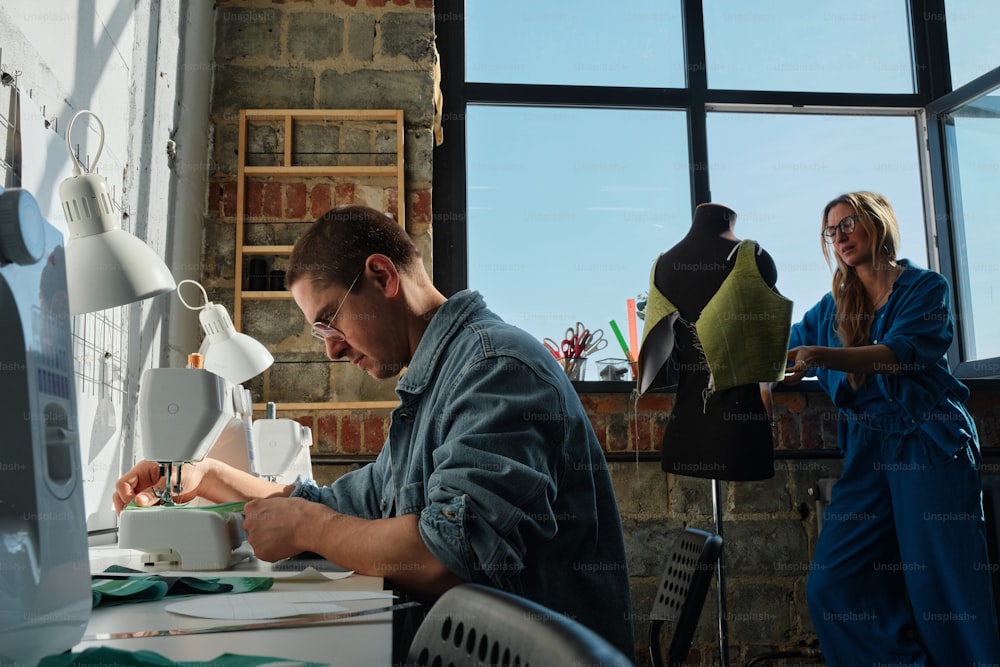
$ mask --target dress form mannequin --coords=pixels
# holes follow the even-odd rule
[[[722,501],[719,480],[759,480],[774,476],[769,384],[782,376],[791,315],[791,302],[775,294],[776,268],[770,256],[750,242],[742,244],[733,231],[737,213],[723,205],[708,203],[697,206],[691,228],[682,240],[658,258],[651,274],[644,335],[638,361],[640,394],[653,386],[668,386],[677,377],[677,391],[660,452],[663,471],[711,479],[715,532],[722,538]],[[716,565],[720,665],[729,665],[724,568],[721,555]]]
[[[665,365],[656,371],[655,384],[665,385],[676,374],[677,390],[673,409],[668,420],[661,451],[661,464],[665,472],[722,480],[758,480],[773,477],[773,439],[767,386],[754,382],[714,391],[710,390],[710,371],[694,326],[735,266],[738,255],[733,252],[740,241],[733,232],[737,213],[724,206],[708,202],[697,207],[688,234],[658,259],[651,277],[656,288],[676,307],[679,316],[673,323],[673,350]],[[755,252],[757,270],[765,285],[773,290],[777,275],[773,260],[765,251]],[[740,322],[740,336],[755,336],[754,321]],[[651,336],[643,345],[663,345]]]

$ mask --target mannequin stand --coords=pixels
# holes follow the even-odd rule
[[[717,599],[718,619],[718,632],[720,656],[720,667],[728,667],[729,663],[728,646],[728,627],[726,605],[724,569],[723,565],[726,542],[723,536],[721,494],[721,487],[718,479],[711,479],[712,487],[712,496],[715,533],[722,539],[722,551],[716,563]]]

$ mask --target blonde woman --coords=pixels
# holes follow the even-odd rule
[[[832,667],[880,664],[931,665],[947,667],[1000,664],[1000,642],[992,593],[981,498],[980,455],[975,424],[963,405],[970,392],[950,371],[945,356],[954,335],[949,288],[943,276],[896,257],[899,239],[898,223],[889,200],[873,192],[855,192],[842,195],[825,206],[821,231],[824,256],[834,267],[832,290],[791,329],[785,384],[794,384],[807,375],[814,376],[839,409],[838,443],[845,456],[841,477],[834,486],[817,544],[807,587],[808,604],[827,664]]]

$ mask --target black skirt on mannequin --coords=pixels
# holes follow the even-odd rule
[[[711,393],[707,398],[703,398],[709,382],[708,366],[696,345],[693,327],[678,320],[675,324],[676,344],[670,363],[677,372],[677,390],[672,411],[668,418],[661,449],[661,465],[665,472],[703,478],[736,481],[759,480],[774,477],[773,438],[770,418],[762,400],[759,385],[743,385]]]

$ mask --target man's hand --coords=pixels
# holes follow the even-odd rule
[[[262,560],[274,562],[301,552],[316,548],[307,537],[325,528],[322,517],[314,516],[318,513],[337,515],[337,513],[323,505],[298,498],[266,498],[248,501],[245,506],[243,528],[256,556]]]

